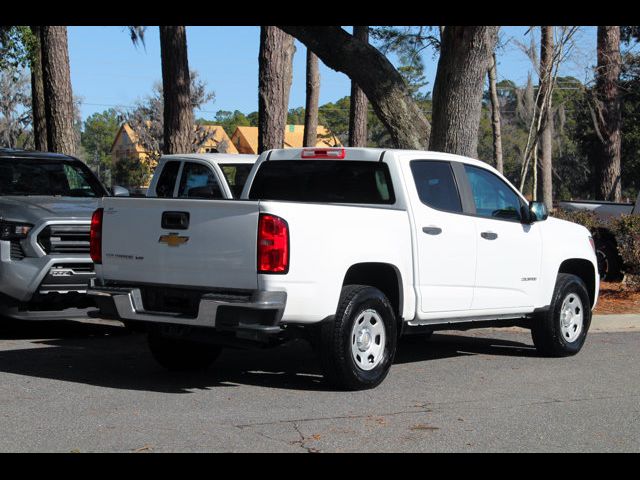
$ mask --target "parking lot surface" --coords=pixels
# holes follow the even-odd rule
[[[1,321],[0,334],[0,452],[28,451],[79,452],[424,452],[529,451],[562,452],[599,451],[640,452],[640,331],[591,332],[581,353],[574,357],[558,359],[538,357],[527,332],[512,330],[480,330],[435,333],[429,342],[421,338],[403,338],[389,376],[377,389],[358,392],[331,391],[322,381],[318,363],[308,345],[300,340],[271,350],[225,350],[211,370],[195,374],[168,373],[155,363],[148,351],[144,335],[128,333],[123,328],[70,322],[24,323]]]

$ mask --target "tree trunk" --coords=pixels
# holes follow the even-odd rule
[[[447,26],[444,30],[433,93],[433,106],[431,140],[430,149],[477,158],[477,147],[484,79],[490,64],[491,53],[494,49],[497,33],[497,26]]]
[[[164,135],[163,154],[188,153],[193,152],[194,127],[193,108],[191,104],[190,87],[190,73],[188,63],[186,32],[185,26],[160,26],[160,39],[164,106],[163,110],[164,128]]]
[[[602,140],[601,147],[596,163],[596,170],[599,181],[598,197],[606,201],[621,201],[621,104],[618,84],[621,67],[620,42],[620,26],[598,26],[597,43],[596,104],[598,129]]]
[[[491,60],[491,65],[488,71],[492,116],[493,149],[494,157],[494,163],[497,170],[502,174],[504,169],[502,149],[501,130],[500,101],[497,92],[497,67],[495,51],[494,50]]]
[[[364,91],[376,114],[388,131],[396,148],[425,149],[429,146],[430,124],[411,96],[402,77],[385,56],[374,47],[367,43],[357,39],[338,26],[311,27],[303,26],[281,26],[280,28],[294,36],[316,54],[328,67],[346,74]]]
[[[317,143],[318,111],[319,103],[320,79],[319,75],[318,58],[311,50],[307,49],[306,93],[305,116],[304,139],[303,145],[306,147],[315,147]]]
[[[46,119],[43,78],[41,42],[40,38],[41,32],[40,26],[31,26],[30,28],[34,38],[33,50],[30,56],[31,83],[32,95],[32,105],[33,127],[35,150],[42,151],[47,151],[47,138]]]
[[[294,38],[275,26],[262,26],[260,36],[259,67],[259,98],[258,121],[259,125],[258,144],[258,153],[275,148],[284,148],[284,132],[287,119],[289,94],[292,78],[292,62],[294,50]]]
[[[48,151],[74,155],[76,145],[74,127],[73,129],[74,113],[68,52],[67,31],[66,26],[41,26],[41,47],[47,140]]]
[[[356,82],[352,80],[351,83],[350,108],[349,127],[349,137],[348,144],[352,147],[367,147],[367,115],[368,101],[366,95]],[[368,26],[353,26],[353,37],[368,44],[369,38]]]
[[[553,89],[552,80],[553,57],[554,51],[553,26],[541,26],[540,85],[540,94],[538,97],[538,107],[541,115],[540,164],[541,182],[539,182],[538,199],[544,202],[548,210],[551,211],[553,204],[552,173],[552,127],[551,102]]]

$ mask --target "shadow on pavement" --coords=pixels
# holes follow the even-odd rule
[[[14,322],[3,320],[0,326],[0,372],[79,383],[101,387],[169,393],[188,393],[192,390],[247,385],[296,390],[331,390],[323,381],[318,360],[310,346],[304,341],[294,341],[272,349],[240,350],[226,349],[210,370],[197,373],[169,373],[154,361],[147,347],[145,335],[130,332],[122,327],[86,324],[75,322]],[[527,344],[499,339],[437,333],[428,341],[423,338],[403,338],[400,343],[395,363],[401,364],[444,359],[457,356],[481,354],[519,356],[536,356],[535,350]]]
[[[535,357],[539,356],[532,343],[528,344],[504,339],[470,336],[473,334],[457,334],[436,333],[428,340],[420,336],[408,336],[401,339],[394,363],[398,364],[437,359],[454,356],[481,354],[492,355],[501,355],[515,357]],[[482,335],[492,334],[486,331]]]

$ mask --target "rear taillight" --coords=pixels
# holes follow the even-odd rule
[[[90,233],[90,255],[93,262],[97,264],[102,264],[102,231],[103,209],[99,208],[92,214]]]
[[[596,252],[596,246],[594,241],[592,237],[590,236],[588,236],[590,244],[593,249],[594,253]]]
[[[258,233],[257,260],[257,267],[258,273],[287,273],[289,268],[289,231],[287,222],[281,218],[273,215],[262,214],[259,216]]]
[[[301,159],[344,159],[346,154],[345,148],[304,148],[301,153]]]

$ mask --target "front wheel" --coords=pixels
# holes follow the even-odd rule
[[[320,354],[325,379],[339,388],[347,390],[356,390],[372,388],[380,384],[387,375],[395,355],[397,339],[396,318],[393,309],[386,296],[379,290],[373,287],[361,285],[348,285],[343,288],[338,308],[334,320],[321,325]]]
[[[579,277],[569,274],[559,274],[557,280],[550,308],[536,319],[531,331],[534,344],[537,350],[543,355],[557,357],[574,355],[580,351],[585,342],[591,319],[590,299],[585,284]]]
[[[222,350],[219,346],[205,344],[166,336],[158,332],[150,332],[148,335],[148,344],[151,352],[155,360],[166,369],[172,371],[197,371],[204,370],[210,366],[217,358]]]

